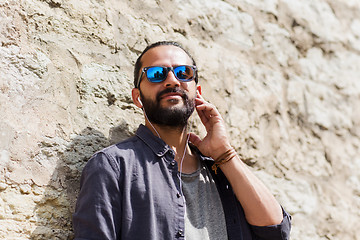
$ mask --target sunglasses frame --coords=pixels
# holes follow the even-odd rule
[[[168,76],[169,72],[172,71],[176,79],[182,82],[188,82],[194,80],[196,77],[196,73],[197,69],[196,66],[190,65],[180,65],[173,67],[174,66],[169,67],[161,66],[151,66],[142,68],[142,70],[137,82],[137,86],[135,87],[139,88],[143,74],[145,73],[146,78],[149,82],[154,83],[160,83],[164,81],[165,81]],[[157,82],[153,82],[148,79],[146,72],[149,69],[153,67],[158,67],[165,68],[167,72],[166,75],[166,77],[161,81]],[[178,67],[183,67],[181,66],[190,67],[194,72],[193,78],[184,80],[185,79],[179,79],[176,75],[174,71],[174,69]]]

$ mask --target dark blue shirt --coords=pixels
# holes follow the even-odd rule
[[[128,240],[139,239],[155,240],[166,239],[184,239],[185,224],[184,213],[185,204],[181,195],[179,173],[174,151],[163,141],[154,135],[145,126],[140,125],[135,136],[97,152],[89,161],[83,171],[81,178],[81,187],[73,219],[73,225],[75,233],[75,239],[124,239]],[[261,227],[248,225],[242,207],[235,196],[229,183],[223,173],[219,170],[216,176],[211,169],[212,159],[204,156],[196,150],[201,161],[203,161],[209,169],[216,183],[224,210],[228,239],[249,240],[285,240],[290,238],[290,216],[283,210],[284,219],[281,224],[277,225]]]

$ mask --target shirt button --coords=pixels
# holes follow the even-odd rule
[[[179,192],[175,195],[179,198],[181,197],[181,194]]]
[[[175,166],[176,162],[175,161],[171,161],[171,164],[170,162],[171,166]]]
[[[178,234],[180,237],[184,237],[184,233],[182,229],[180,229],[178,230]]]

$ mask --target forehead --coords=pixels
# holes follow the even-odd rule
[[[151,49],[146,52],[143,56],[141,61],[142,63],[142,67],[152,66],[159,65],[164,66],[187,65],[192,65],[192,61],[185,51],[178,47],[170,45],[161,45],[163,46],[158,46]]]

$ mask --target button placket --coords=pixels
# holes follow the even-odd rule
[[[171,168],[175,169],[177,165],[177,164],[175,160],[175,152],[174,154],[173,150],[169,150],[168,153],[170,157],[169,161],[171,162],[169,163],[171,167]]]
[[[184,237],[185,236],[184,233],[183,229],[179,229],[177,233],[178,237]]]
[[[174,159],[175,158],[175,154],[173,150],[169,150],[169,152],[170,156]]]

